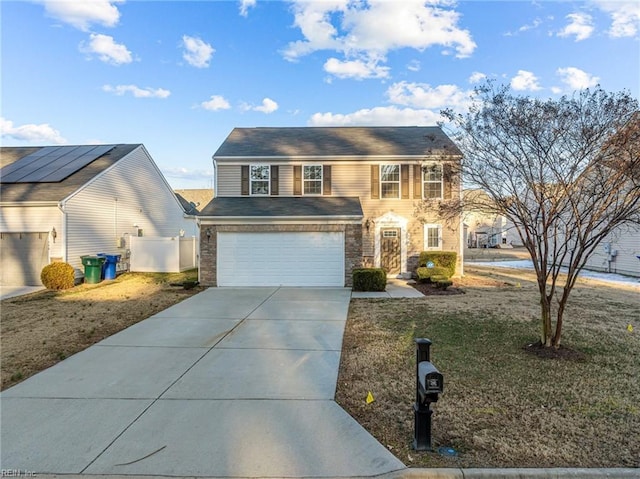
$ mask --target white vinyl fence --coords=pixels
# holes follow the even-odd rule
[[[196,268],[198,259],[198,247],[197,238],[193,237],[188,238],[184,237],[140,237],[132,236],[130,239],[130,271],[135,272],[180,272],[191,269]]]

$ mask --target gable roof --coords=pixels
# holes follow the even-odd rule
[[[419,127],[315,127],[271,128],[235,128],[213,155],[214,159],[256,157],[316,157],[320,156],[373,157],[377,156],[390,157],[405,157],[409,156],[422,157],[429,155],[443,155],[462,156],[461,152],[449,137],[438,127]]]
[[[13,183],[5,182],[0,176],[1,190],[1,196],[0,201],[4,203],[11,202],[58,202],[67,197],[87,183],[96,176],[110,167],[130,153],[142,145],[138,144],[116,144],[112,145],[104,145],[114,147],[61,181],[53,182],[27,182]],[[0,167],[4,168],[33,153],[46,147],[0,147]]]

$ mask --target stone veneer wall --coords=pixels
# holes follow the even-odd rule
[[[362,266],[362,224],[357,224],[304,224],[272,225],[259,224],[253,225],[201,225],[200,234],[200,283],[204,286],[217,286],[217,232],[344,232],[345,244],[345,286],[352,287],[352,270]],[[211,234],[207,239],[207,232]]]

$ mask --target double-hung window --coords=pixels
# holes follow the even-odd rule
[[[380,165],[380,188],[381,198],[386,199],[394,198],[395,199],[400,198],[400,165]]]
[[[323,169],[322,165],[305,165],[303,168],[303,195],[322,195],[323,173]]]
[[[422,184],[423,182],[423,199],[442,199],[443,195],[443,187],[442,180],[443,182],[442,165],[438,164],[425,165],[422,169],[423,173]]]
[[[250,189],[251,195],[270,195],[270,165],[250,165]]]
[[[442,226],[439,224],[424,224],[424,251],[433,250],[442,250]]]

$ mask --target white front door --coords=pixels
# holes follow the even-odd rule
[[[344,286],[344,236],[342,232],[218,232],[217,237],[217,286]]]

